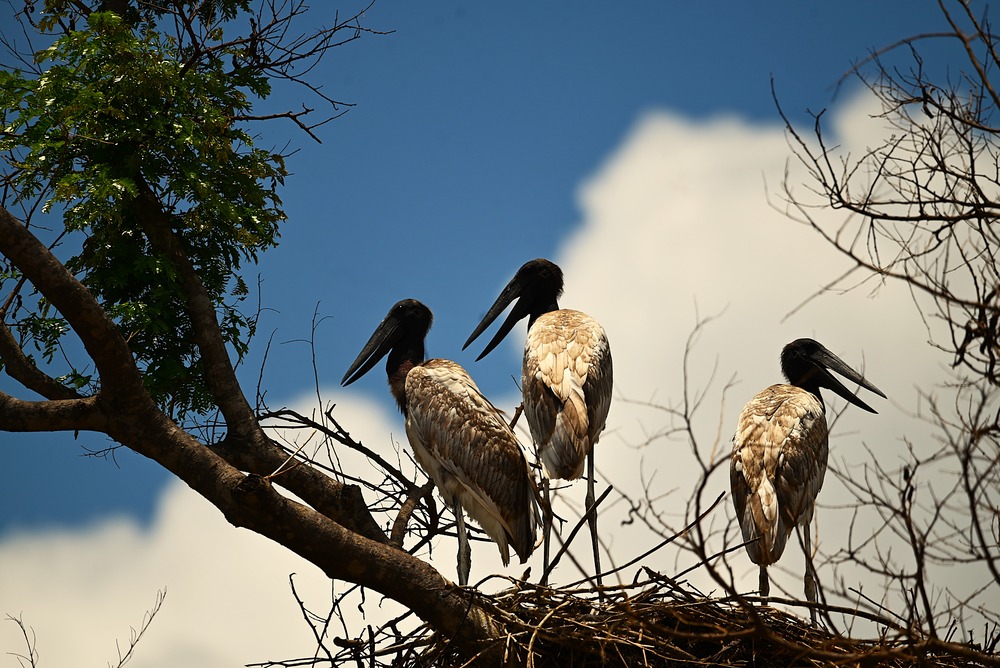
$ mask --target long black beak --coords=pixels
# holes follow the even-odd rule
[[[834,371],[845,378],[882,397],[887,398],[885,394],[826,348],[822,348],[811,355],[812,359],[821,366],[819,385],[831,390],[849,402],[862,409],[871,413],[878,413],[843,385],[839,380],[827,371],[827,369]]]
[[[513,300],[518,299],[516,304],[491,340],[480,355],[476,358],[477,362],[491,352],[507,335],[518,321],[530,314],[524,298],[517,299],[522,296],[523,284],[516,275],[504,289],[463,346],[463,351],[481,334],[482,334]]]
[[[342,386],[348,386],[367,373],[383,358],[388,354],[399,338],[400,319],[390,312],[379,325],[355,360],[348,369],[342,380]]]

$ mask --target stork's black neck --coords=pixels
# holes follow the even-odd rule
[[[559,310],[556,296],[549,299],[540,300],[536,306],[529,312],[528,329],[530,329],[539,316],[547,313]]]
[[[791,355],[782,359],[782,370],[788,381],[792,385],[807,391],[816,396],[820,404],[826,409],[820,390],[822,380],[825,373],[823,369],[797,355]]]
[[[387,358],[386,371],[391,392],[395,399],[402,414],[407,417],[407,399],[405,391],[405,379],[410,370],[424,361],[424,343],[422,337],[407,337],[391,350]]]
[[[804,390],[814,395],[818,399],[820,404],[825,412],[825,404],[820,389],[820,385],[815,379],[807,378],[798,382],[792,382],[791,384]]]

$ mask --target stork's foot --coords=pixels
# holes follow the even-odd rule
[[[761,566],[759,576],[759,594],[761,598],[761,605],[765,607],[768,603],[769,589],[769,579],[767,574],[766,567]]]

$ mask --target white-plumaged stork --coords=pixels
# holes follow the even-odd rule
[[[829,389],[865,411],[877,413],[838,381],[828,369],[885,398],[884,394],[825,347],[813,339],[803,338],[787,344],[781,352],[781,369],[789,384],[772,385],[754,396],[741,411],[735,435],[730,474],[733,502],[750,559],[760,566],[759,593],[765,600],[770,590],[766,567],[780,559],[788,537],[796,526],[802,526],[806,559],[804,583],[807,601],[816,602],[815,580],[811,571],[810,522],[814,512],[816,498],[822,486],[828,459],[828,429],[820,388]],[[810,608],[811,617],[815,623],[815,610]]]
[[[513,548],[523,564],[533,551],[538,519],[537,489],[527,460],[514,434],[498,411],[481,393],[466,371],[455,362],[441,359],[424,360],[424,341],[432,321],[431,311],[419,301],[406,298],[393,306],[345,374],[341,385],[349,385],[373,368],[383,357],[388,356],[386,367],[390,388],[405,419],[406,434],[418,463],[430,478],[446,503],[455,512],[459,541],[458,578],[461,585],[467,585],[471,562],[471,554],[462,509],[478,523],[497,545],[504,565],[509,565],[509,545]]]
[[[491,352],[521,318],[528,317],[528,332],[524,352],[522,371],[523,404],[531,435],[549,478],[573,480],[582,476],[585,460],[588,468],[586,510],[592,537],[597,583],[602,584],[594,490],[594,448],[605,426],[610,405],[613,377],[611,351],[605,331],[597,321],[582,312],[559,308],[557,301],[563,289],[562,273],[558,266],[546,259],[535,259],[524,264],[503,290],[464,345],[465,349],[517,298],[516,304],[476,361]],[[547,569],[552,515],[548,500],[548,480],[543,480],[545,495],[545,560]]]

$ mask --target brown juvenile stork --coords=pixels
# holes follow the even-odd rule
[[[865,411],[877,413],[838,381],[827,369],[834,371],[885,399],[884,394],[825,347],[813,339],[803,338],[787,344],[781,352],[781,369],[789,384],[772,385],[754,396],[742,410],[735,435],[730,474],[733,501],[750,560],[760,566],[759,593],[766,600],[769,593],[767,566],[776,562],[782,554],[788,537],[796,526],[802,526],[806,561],[804,583],[807,601],[816,602],[815,580],[811,571],[810,523],[827,468],[828,452],[828,429],[820,388],[829,389]],[[815,624],[815,610],[810,608],[811,618]]]
[[[424,341],[432,321],[431,311],[419,301],[406,298],[393,306],[345,374],[341,385],[348,386],[373,368],[383,357],[388,356],[386,370],[391,391],[405,419],[406,434],[417,461],[455,514],[459,541],[458,566],[459,585],[467,585],[472,558],[462,509],[478,523],[497,545],[504,565],[509,565],[509,545],[524,563],[533,550],[538,520],[537,489],[525,456],[514,434],[498,411],[481,393],[466,371],[457,363],[442,359],[424,360]]]
[[[468,347],[516,298],[516,304],[476,361],[491,352],[520,319],[528,316],[528,333],[524,351],[522,371],[523,407],[531,435],[549,478],[572,480],[581,477],[586,460],[588,479],[586,509],[592,540],[597,582],[602,585],[594,489],[594,448],[604,428],[610,405],[613,378],[611,351],[605,331],[597,321],[582,312],[559,308],[557,301],[563,289],[563,276],[559,267],[546,259],[534,259],[524,264],[503,290],[462,348]],[[548,495],[548,480],[543,478],[544,504],[544,559],[548,569],[552,515]]]

